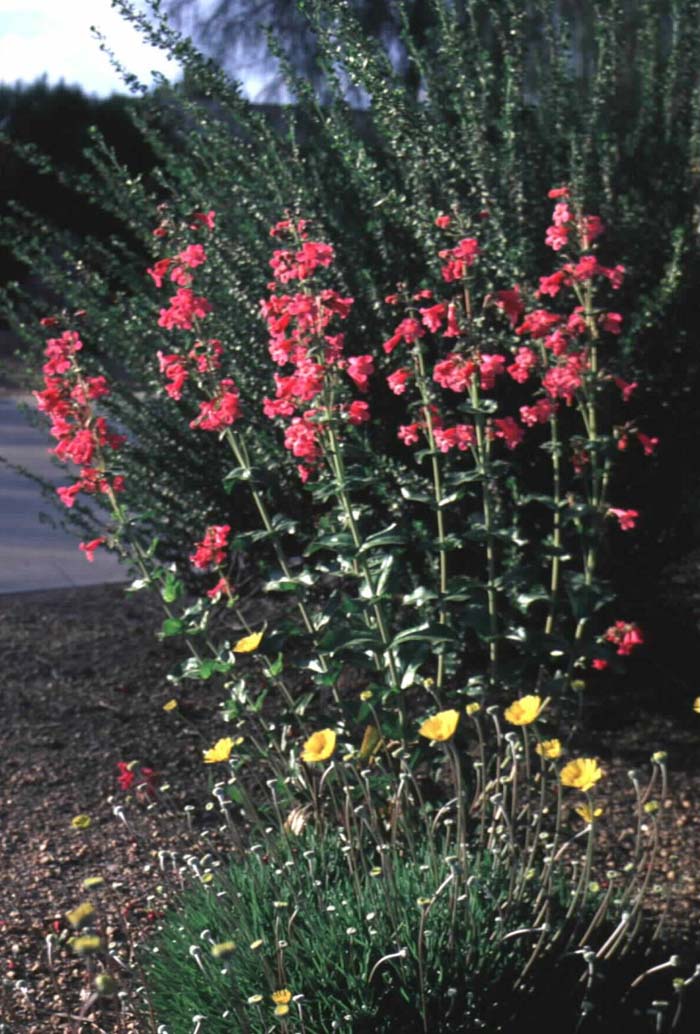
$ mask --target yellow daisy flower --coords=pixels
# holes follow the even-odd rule
[[[418,730],[420,735],[432,741],[444,742],[450,739],[455,733],[460,716],[460,713],[456,710],[447,710],[438,713],[424,721]]]
[[[699,696],[694,699],[693,704],[693,708],[694,712],[700,714],[700,696]]]
[[[263,638],[263,631],[257,633],[253,633],[242,638],[234,645],[233,650],[234,653],[247,653],[254,652],[259,646]]]
[[[470,717],[478,713],[481,709],[481,704],[477,702],[473,702],[468,704],[467,704],[465,709],[466,713]]]
[[[561,742],[556,738],[552,738],[554,739],[541,741],[536,744],[535,749],[537,754],[544,758],[552,760],[560,757],[563,750]]]
[[[336,732],[330,729],[325,729],[314,733],[308,738],[304,744],[301,756],[302,760],[307,763],[314,763],[324,761],[331,757],[335,750],[336,744]]]
[[[520,726],[528,725],[535,721],[542,712],[548,701],[543,701],[539,695],[535,694],[531,694],[518,699],[505,709],[504,714],[506,721],[513,725]]]
[[[86,814],[79,814],[71,819],[71,826],[75,829],[84,830],[90,827],[91,823],[91,818]]]
[[[204,762],[209,764],[213,763],[222,762],[229,760],[234,744],[232,737],[226,737],[218,740],[213,747],[208,750],[203,752],[203,758]]]
[[[164,704],[162,709],[167,712],[170,712],[174,710],[178,707],[178,701],[174,698],[169,700]]]
[[[562,785],[578,789],[585,792],[589,790],[603,777],[604,773],[594,758],[577,758],[566,764],[559,774]]]

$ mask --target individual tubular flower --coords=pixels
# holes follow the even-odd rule
[[[195,551],[189,558],[194,567],[198,569],[205,569],[212,566],[218,566],[224,562],[228,541],[228,537],[231,530],[230,525],[215,525],[207,527],[202,541],[195,546]]]
[[[506,721],[513,725],[522,726],[528,725],[534,722],[540,715],[546,705],[547,701],[543,701],[539,695],[531,694],[518,699],[505,709],[504,714]]]
[[[460,717],[460,712],[456,710],[446,710],[428,718],[421,725],[418,731],[421,736],[432,741],[444,742],[450,739],[454,736]]]
[[[560,780],[563,786],[578,789],[584,792],[588,791],[604,776],[604,772],[599,766],[597,760],[590,758],[577,758],[567,763],[560,772]]]
[[[639,516],[638,510],[628,509],[628,510],[610,507],[607,511],[607,515],[615,517],[618,521],[620,529],[625,531],[634,529]]]
[[[211,306],[205,297],[196,296],[191,289],[182,287],[169,299],[170,309],[161,309],[158,324],[166,329],[175,329],[192,330],[194,319],[202,319],[211,312]]]
[[[495,437],[503,439],[508,449],[513,450],[521,443],[524,437],[524,431],[516,422],[512,417],[494,419],[494,426],[496,429],[494,433]]]
[[[605,632],[603,638],[607,641],[617,646],[617,654],[621,656],[627,656],[631,654],[632,650],[638,646],[643,645],[644,641],[641,631],[637,625],[633,623],[618,620],[610,627]]]
[[[311,763],[316,763],[324,761],[330,758],[334,752],[336,747],[336,732],[330,729],[326,729],[313,733],[304,743],[301,755],[302,762]]]
[[[217,390],[217,394],[211,399],[200,402],[200,411],[197,417],[189,423],[192,429],[198,428],[202,430],[217,432],[230,426],[241,416],[240,395],[237,387],[232,379],[226,377],[220,381]]]
[[[79,549],[85,553],[86,559],[90,562],[94,562],[94,553],[99,547],[105,543],[106,539],[103,537],[99,537],[86,543],[81,542],[79,545]]]
[[[370,355],[365,355],[361,356],[351,356],[347,361],[346,371],[348,375],[355,383],[361,392],[367,392],[369,383],[369,378],[374,372],[374,358]]]
[[[538,423],[545,423],[556,413],[557,405],[548,399],[542,398],[537,400],[533,406],[522,405],[519,411],[521,420],[524,425],[530,427],[534,426]]]
[[[519,383],[525,383],[529,378],[531,373],[537,364],[537,357],[531,349],[526,347],[522,347],[517,350],[513,363],[506,368],[506,372],[510,375],[512,379]]]
[[[443,249],[438,253],[440,258],[447,260],[445,264],[440,270],[444,281],[449,283],[463,279],[469,269],[474,263],[479,254],[479,248],[478,241],[474,238],[466,238],[459,241],[453,249]]]

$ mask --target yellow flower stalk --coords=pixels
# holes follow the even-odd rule
[[[208,750],[203,752],[203,759],[205,763],[210,764],[229,760],[234,744],[233,738],[227,737],[218,740],[213,747]]]
[[[539,695],[535,694],[531,694],[518,699],[505,709],[504,714],[506,721],[513,725],[520,726],[525,726],[534,722],[540,715],[548,702],[548,700],[543,701]]]
[[[460,713],[456,710],[447,710],[438,713],[424,721],[418,730],[420,735],[432,741],[444,742],[450,739],[455,733],[460,716]]]
[[[560,779],[563,786],[575,788],[585,792],[589,790],[603,777],[604,773],[594,758],[577,758],[567,763],[560,773]]]
[[[536,744],[535,749],[536,753],[542,757],[551,760],[557,759],[561,756],[563,748],[559,739],[554,738],[549,740],[544,740]]]
[[[259,646],[263,638],[263,631],[257,633],[253,633],[244,637],[237,641],[233,648],[233,653],[247,653],[254,652]]]
[[[304,744],[301,756],[302,761],[309,763],[315,763],[324,761],[331,757],[335,750],[336,744],[336,732],[330,729],[325,729],[314,733],[308,738]]]

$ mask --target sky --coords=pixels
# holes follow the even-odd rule
[[[164,53],[145,44],[136,29],[111,8],[110,0],[0,0],[0,82],[11,85],[17,82],[31,83],[44,74],[52,85],[62,80],[69,85],[78,84],[88,93],[102,96],[125,91],[125,87],[89,31],[93,24],[106,36],[108,44],[125,67],[145,82],[150,82],[150,72],[155,69],[171,78],[178,78],[178,66],[168,61]]]

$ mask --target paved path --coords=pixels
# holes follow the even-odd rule
[[[8,593],[127,581],[126,573],[113,555],[97,550],[93,564],[89,563],[77,546],[81,537],[39,519],[42,513],[57,519],[61,514],[43,494],[37,484],[13,470],[4,463],[0,463],[0,593]],[[53,441],[47,434],[29,425],[21,409],[21,402],[35,403],[31,396],[23,398],[0,396],[0,456],[12,464],[20,465],[54,484],[70,484],[69,473],[54,465],[47,451]]]

